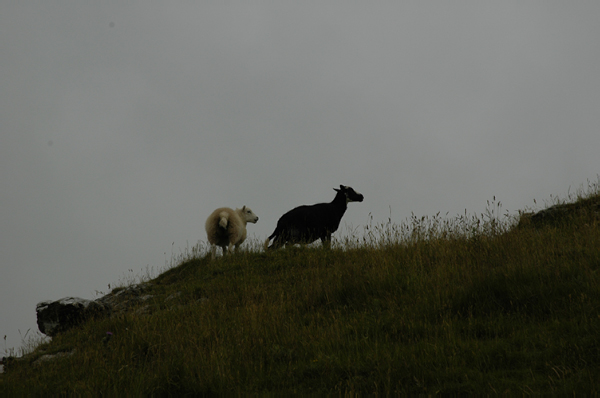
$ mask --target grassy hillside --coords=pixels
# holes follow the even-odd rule
[[[27,359],[13,363],[0,378],[0,395],[80,394],[85,395],[174,395],[224,393],[426,393],[599,393],[600,387],[600,196],[596,187],[546,218],[522,214],[518,220],[499,216],[494,202],[481,217],[413,218],[401,225],[369,226],[330,250],[297,247],[265,253],[258,248],[213,262],[196,251],[149,283],[145,311],[132,310],[120,316],[92,320],[39,346]],[[73,354],[39,365],[32,364],[40,355],[61,352]]]

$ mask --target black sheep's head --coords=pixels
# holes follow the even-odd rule
[[[333,188],[337,192],[342,192],[346,197],[346,201],[347,203],[352,202],[361,202],[364,200],[364,196],[361,194],[356,192],[353,188],[346,186],[340,185],[340,189]]]

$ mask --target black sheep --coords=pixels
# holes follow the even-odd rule
[[[297,244],[295,243],[310,244],[319,238],[324,246],[329,246],[331,241],[331,234],[335,232],[338,228],[342,217],[347,209],[347,203],[352,202],[362,202],[364,198],[362,194],[355,192],[353,188],[340,185],[340,189],[334,189],[337,193],[332,202],[328,203],[322,203],[311,205],[305,205],[297,207],[284,214],[278,221],[276,229],[267,239],[264,244],[265,248],[273,249],[278,248],[286,244]],[[272,245],[268,246],[271,239],[275,238]]]

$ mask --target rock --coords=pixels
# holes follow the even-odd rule
[[[595,195],[594,197],[583,199],[573,203],[558,204],[534,213],[523,213],[518,225],[522,227],[530,225],[536,228],[547,226],[559,227],[577,218],[588,220],[589,222],[598,221],[600,218],[600,200]]]
[[[142,296],[142,293],[151,285],[148,283],[143,283],[119,289],[115,289],[110,293],[96,300],[90,300],[74,297],[68,297],[55,301],[43,301],[37,304],[36,308],[38,328],[41,332],[49,336],[54,336],[59,333],[63,332],[94,316],[109,316],[123,313],[129,311],[132,307],[137,306],[153,297],[147,294]],[[140,314],[146,314],[151,313],[151,307],[147,305],[137,311]]]
[[[59,352],[55,354],[49,354],[43,355],[37,359],[33,362],[33,365],[40,365],[46,362],[52,361],[56,359],[63,358],[71,356],[75,353],[75,349],[71,351],[67,352]]]
[[[42,301],[36,305],[37,319],[38,328],[43,333],[49,336],[54,336],[77,325],[83,321],[106,310],[106,306],[98,302],[74,297],[66,297],[56,301]]]
[[[97,303],[101,304],[109,309],[110,314],[120,314],[126,312],[132,307],[137,305],[153,297],[152,295],[143,295],[141,294],[151,286],[149,283],[142,283],[140,284],[133,285],[120,289],[115,289],[110,293],[96,300]]]
[[[165,300],[165,301],[169,301],[179,297],[183,294],[180,292],[176,292],[168,296]]]

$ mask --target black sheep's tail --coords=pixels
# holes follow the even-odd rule
[[[278,228],[276,228],[276,230],[265,240],[264,245],[264,249],[267,250],[269,249],[269,246],[270,240],[279,234]]]

